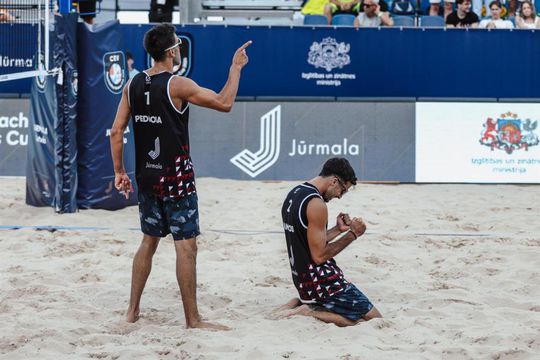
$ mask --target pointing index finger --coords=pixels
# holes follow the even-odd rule
[[[248,41],[241,46],[238,50],[241,51],[245,49],[252,44],[252,41],[250,40]]]

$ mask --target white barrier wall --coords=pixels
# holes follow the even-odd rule
[[[540,104],[510,103],[431,103],[416,103],[416,182],[501,183],[540,183],[540,157],[539,134]]]

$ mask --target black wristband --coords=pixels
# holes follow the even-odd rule
[[[350,230],[348,231],[354,235],[354,239],[355,241],[358,237],[358,234],[357,236],[351,228]]]

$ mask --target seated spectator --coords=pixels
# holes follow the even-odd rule
[[[474,12],[480,17],[489,17],[489,5],[492,0],[472,0],[472,7]],[[516,0],[500,0],[502,6],[501,17],[505,17],[507,14],[511,17],[513,17],[515,13],[516,5]],[[508,5],[508,11],[507,8],[507,3]]]
[[[324,15],[324,8],[327,3],[328,5],[328,0],[307,0],[309,1],[305,2],[301,9],[301,14],[304,15]]]
[[[379,0],[364,0],[363,4],[365,11],[360,13],[354,20],[354,27],[368,27],[389,26],[393,26],[393,21],[389,15],[389,13],[381,11],[379,3]]]
[[[10,22],[15,20],[15,19],[10,13],[7,9],[1,8],[0,9],[0,22]]]
[[[478,27],[479,23],[479,17],[473,12],[471,12],[471,7],[472,5],[470,0],[456,0],[457,7],[456,11],[449,14],[446,20],[447,27],[453,27],[462,28],[469,27],[474,28]]]
[[[388,4],[385,0],[381,0],[380,2],[379,0],[380,11],[385,12],[389,12],[389,8]],[[365,2],[364,0],[360,0],[360,4],[359,11],[361,12],[365,12]]]
[[[430,16],[439,16],[440,14],[440,4],[441,0],[429,0],[430,4],[430,8],[429,13]],[[455,2],[455,0],[444,0],[444,11],[443,15],[446,21],[447,16],[453,11],[453,5]]]
[[[132,65],[134,65],[134,61],[132,53],[128,51],[126,51],[126,55],[128,70],[129,79],[132,79],[135,75],[139,73],[139,71]]]
[[[359,11],[359,0],[330,0],[324,8],[324,14],[328,20],[328,24],[332,24],[332,17],[337,14],[347,14],[358,15]]]
[[[504,20],[501,18],[502,4],[497,0],[495,0],[490,3],[489,7],[491,12],[491,19],[484,19],[479,23],[479,28],[496,29],[510,29],[515,27],[512,22],[508,20]]]
[[[521,4],[520,14],[515,18],[517,28],[524,29],[531,29],[540,28],[540,17],[536,16],[536,11],[534,6],[531,1],[527,0]]]

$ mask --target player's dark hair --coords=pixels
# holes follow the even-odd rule
[[[343,158],[331,158],[325,162],[319,176],[327,177],[330,176],[337,176],[346,183],[349,182],[353,185],[356,185],[357,179],[354,170],[347,159]]]
[[[164,23],[155,26],[151,29],[145,33],[144,38],[143,44],[145,49],[155,61],[161,61],[165,59],[165,49],[166,49],[174,45],[176,41],[176,35],[175,37],[176,30],[173,25]]]
[[[456,0],[456,4],[462,4],[466,2],[471,2],[471,0]]]

